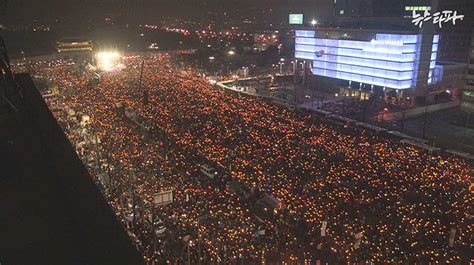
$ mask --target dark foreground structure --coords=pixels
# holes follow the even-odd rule
[[[13,83],[6,56],[2,56],[0,48],[0,264],[144,264],[143,260],[133,245],[130,239],[99,191],[39,93],[29,75],[25,74],[16,75]]]

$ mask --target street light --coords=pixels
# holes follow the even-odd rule
[[[314,26],[318,23],[317,22],[314,18],[311,22],[311,25]]]
[[[250,68],[243,66],[245,67],[242,67],[244,78],[247,78],[248,73],[248,69]]]
[[[385,114],[388,113],[389,109],[385,107],[383,110],[382,117],[382,127],[385,121]]]
[[[230,56],[235,55],[235,51],[231,50],[228,52],[228,55],[232,55]]]

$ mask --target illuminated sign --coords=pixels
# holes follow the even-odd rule
[[[294,25],[302,25],[303,23],[303,14],[290,14],[289,17],[289,24]]]
[[[427,10],[429,11],[431,10],[431,6],[405,6],[405,11],[423,11]]]
[[[399,41],[390,41],[378,40],[372,39],[371,42],[372,45],[387,45],[398,46],[402,46],[403,44],[403,42]]]
[[[453,25],[457,25],[456,24],[457,19],[462,20],[464,19],[464,15],[459,15],[458,16],[457,11],[447,10],[441,12],[437,12],[433,14],[432,14],[427,10],[424,11],[423,14],[418,14],[414,9],[412,12],[412,23],[417,26],[422,27],[423,23],[429,21],[429,20],[433,20],[433,24],[438,24],[440,28],[442,28],[442,24],[445,23],[452,21]]]

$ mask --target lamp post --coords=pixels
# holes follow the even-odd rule
[[[423,118],[423,126],[422,137],[423,139],[426,138],[427,129],[428,123],[427,117],[428,113],[428,104],[427,106],[426,104],[424,113]]]
[[[384,108],[383,110],[382,117],[382,127],[385,121],[385,115],[388,111],[388,108]]]
[[[465,139],[467,135],[467,131],[469,127],[471,116],[472,112],[469,112],[467,118],[466,117],[466,122],[465,127],[463,133],[462,143],[464,143]]]
[[[248,72],[249,68],[245,66],[243,68],[242,66],[243,74],[244,78],[247,78],[248,74]]]
[[[188,265],[191,265],[191,260],[190,251],[190,247],[192,244],[193,243],[192,240],[189,240],[189,242],[187,242],[187,255]]]
[[[284,58],[281,58],[279,63],[280,69],[280,76],[284,75],[283,74],[283,67],[285,60]]]

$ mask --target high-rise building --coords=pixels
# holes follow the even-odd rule
[[[324,29],[320,28],[316,30],[296,30],[295,49],[295,59],[311,62],[311,71],[313,75],[321,76],[336,81],[333,83],[348,87],[357,82],[360,89],[368,86],[372,90],[396,90],[401,96],[407,92],[415,95],[415,99],[424,102],[429,88],[443,79],[443,66],[436,64],[439,36],[428,33],[419,34],[418,32],[394,31],[355,30],[341,29]]]
[[[471,41],[469,61],[466,77],[466,82],[464,90],[462,96],[462,109],[470,113],[474,113],[474,34],[472,34],[471,37]]]
[[[349,28],[395,30],[407,30],[412,31],[417,30],[417,27],[412,24],[412,19],[413,11],[422,12],[425,10],[431,10],[432,0],[344,0],[334,0],[333,13],[334,14],[333,23],[342,28]]]
[[[470,38],[474,27],[473,20],[469,15],[474,13],[474,7],[469,0],[399,0],[395,1],[389,0],[334,0],[334,22],[339,28],[354,29],[407,31],[417,32],[424,37],[421,42],[420,64],[418,66],[418,76],[415,93],[415,97],[418,103],[423,104],[434,89],[441,91],[449,90],[455,91],[462,88],[463,69],[461,64],[466,64],[469,56]],[[433,78],[429,58],[434,55],[430,53],[432,45],[430,41],[434,35],[439,35],[439,54],[436,59],[445,71],[444,81],[439,83],[435,88],[426,81]],[[462,20],[447,20],[438,24],[434,18],[438,12],[449,11],[465,16]],[[414,12],[422,16],[427,16],[428,20],[423,21],[422,26],[414,25],[413,20]]]
[[[469,58],[469,53],[471,41],[471,38],[474,26],[474,20],[472,16],[474,13],[474,6],[471,0],[443,0],[445,1],[440,1],[437,10],[439,11],[443,11],[447,10],[456,11],[458,15],[464,15],[463,20],[458,20],[454,26],[451,22],[442,24],[442,26],[438,31],[441,36],[439,59],[445,61],[467,63],[467,59]]]
[[[334,0],[334,17],[373,17],[398,18],[407,17],[412,14],[412,10],[420,11],[431,7],[431,0]]]

